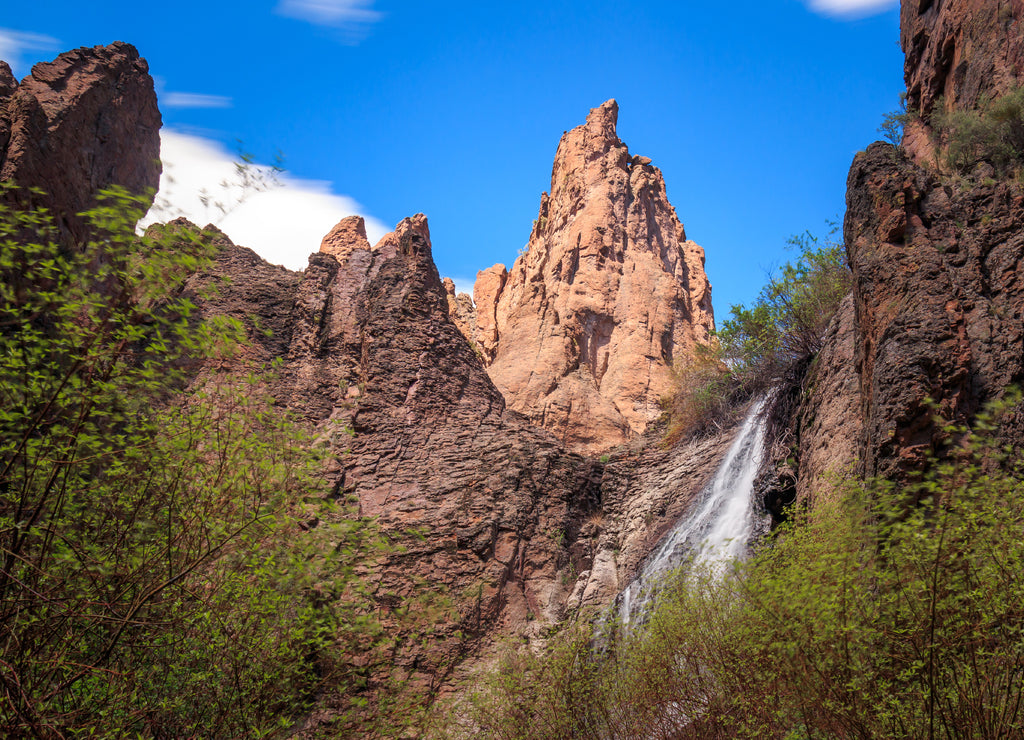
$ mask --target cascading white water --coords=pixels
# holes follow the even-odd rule
[[[689,558],[696,562],[721,571],[729,561],[746,555],[749,541],[758,523],[758,516],[753,498],[753,485],[762,461],[765,424],[760,414],[768,399],[762,399],[751,408],[737,436],[712,480],[701,494],[691,514],[680,521],[665,537],[647,561],[641,571],[620,595],[619,612],[622,624],[628,624],[631,617],[641,614],[653,595],[651,591],[666,574]]]

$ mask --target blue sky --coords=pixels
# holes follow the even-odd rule
[[[754,300],[768,269],[788,258],[786,239],[805,230],[823,234],[828,220],[843,216],[846,174],[853,156],[875,139],[883,113],[896,108],[902,85],[902,55],[898,47],[898,3],[891,0],[738,0],[719,2],[407,2],[396,0],[252,0],[248,2],[90,3],[55,1],[15,4],[0,18],[0,55],[23,77],[34,63],[73,47],[129,41],[147,58],[157,83],[165,125],[165,156],[177,176],[172,200],[196,219],[194,191],[207,181],[214,192],[238,140],[263,163],[282,151],[288,173],[284,187],[251,199],[222,221],[230,236],[275,261],[299,268],[335,220],[354,211],[368,216],[371,237],[417,211],[428,214],[438,268],[469,286],[478,270],[500,261],[510,265],[528,237],[561,132],[583,122],[589,109],[612,97],[620,102],[619,134],[633,153],[648,156],[663,170],[669,195],[691,237],[705,248],[717,319],[724,319],[731,304]]]

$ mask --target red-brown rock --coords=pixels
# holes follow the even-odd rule
[[[472,341],[475,334],[476,324],[475,308],[472,298],[466,293],[456,293],[456,288],[453,279],[445,277],[442,282],[445,291],[451,319],[461,333]]]
[[[339,260],[345,259],[352,250],[359,249],[369,249],[370,245],[367,236],[363,217],[355,215],[341,219],[323,239],[319,249],[319,253],[328,254]]]
[[[927,165],[934,161],[934,142],[929,122],[935,104],[941,97],[945,111],[974,109],[985,100],[1004,94],[1024,82],[1024,0],[903,0],[901,10],[901,45],[905,54],[904,72],[907,89],[907,107],[924,115],[910,122],[905,131],[903,146],[919,164]]]
[[[118,184],[135,194],[154,193],[161,173],[159,134],[161,120],[152,78],[148,75],[148,66],[133,46],[118,42],[105,47],[82,48],[61,54],[54,62],[35,64],[31,73],[5,98],[3,90],[11,88],[9,75],[0,70],[0,122],[0,145],[6,128],[8,138],[0,167],[0,180],[16,183],[23,188],[38,187],[48,192],[38,203],[50,209],[68,240],[82,238],[82,223],[77,214],[93,206],[98,189]]]
[[[488,372],[511,406],[579,451],[597,451],[638,436],[660,412],[659,399],[673,391],[672,366],[707,338],[714,325],[702,248],[686,239],[685,231],[667,197],[661,172],[644,157],[632,157],[616,134],[617,104],[612,100],[592,110],[585,124],[565,134],[558,147],[551,178],[551,194],[544,193],[526,253],[517,259],[505,280],[503,265],[481,273],[477,296],[477,341],[488,363]]]
[[[908,107],[926,114],[930,113],[937,97],[943,97],[948,109],[970,110],[976,107],[985,96],[997,96],[1020,84],[1024,77],[1024,2],[1020,0],[903,0],[901,7],[901,45],[905,54],[905,74]]]
[[[474,287],[474,300],[476,307],[476,320],[475,339],[486,361],[491,363],[497,350],[498,340],[497,305],[508,278],[508,272],[504,265],[499,264],[478,272]]]
[[[887,144],[875,143],[855,159],[849,175],[845,237],[854,280],[857,340],[856,357],[861,401],[863,464],[866,473],[892,477],[920,467],[928,454],[938,449],[944,433],[934,419],[937,414],[950,421],[965,422],[988,400],[999,397],[1008,385],[1024,380],[1024,195],[1015,183],[991,181],[975,185],[947,180],[910,162]]]
[[[248,250],[225,243],[214,273],[194,277],[190,284],[205,315],[228,314],[250,326],[256,360],[281,360],[272,394],[301,417],[333,453],[325,474],[333,490],[357,498],[363,515],[378,517],[385,530],[408,548],[385,566],[379,586],[384,610],[392,606],[383,593],[413,594],[417,580],[451,596],[457,614],[434,625],[430,644],[411,644],[395,656],[395,670],[423,686],[437,686],[468,649],[467,639],[502,633],[531,635],[562,618],[572,586],[573,553],[570,549],[589,513],[599,508],[601,464],[568,453],[549,433],[533,427],[507,407],[470,344],[451,321],[446,291],[433,263],[426,219],[421,215],[405,220],[371,249],[351,222],[332,231],[332,253],[314,253],[304,274],[265,264]],[[221,286],[218,296],[201,300],[209,287]],[[424,539],[405,536],[411,528],[423,532]]]

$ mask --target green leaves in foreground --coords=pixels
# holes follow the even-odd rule
[[[342,693],[363,683],[367,656],[380,639],[365,575],[372,575],[381,542],[374,526],[327,502],[317,483],[318,462],[308,439],[271,403],[259,373],[251,373],[238,352],[246,333],[236,321],[199,321],[183,287],[187,276],[209,264],[213,253],[202,235],[184,230],[153,231],[141,239],[133,231],[145,203],[120,191],[110,191],[89,215],[91,239],[84,245],[63,245],[45,212],[0,205],[0,541],[0,725],[7,736],[261,737],[290,724],[325,680]],[[316,516],[322,526],[300,536],[298,521]],[[221,359],[236,371],[196,375]],[[201,390],[179,395],[188,382]]]
[[[630,633],[596,638],[588,629],[568,629],[541,658],[512,652],[464,710],[466,736],[483,727],[485,736],[521,740],[540,738],[962,738],[1019,737],[1024,731],[1024,482],[1016,450],[1005,450],[991,438],[992,417],[985,417],[949,456],[912,484],[898,490],[885,482],[849,486],[843,504],[825,504],[803,519],[783,526],[770,545],[724,580],[693,572],[666,583],[662,600],[645,626]]]

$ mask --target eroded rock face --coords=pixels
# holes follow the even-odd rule
[[[161,173],[159,134],[161,120],[153,84],[146,63],[132,45],[118,42],[105,47],[82,48],[59,55],[53,62],[36,64],[31,74],[12,90],[10,70],[5,64],[0,70],[0,180],[16,183],[23,188],[39,187],[48,193],[35,204],[50,208],[65,237],[73,241],[83,236],[83,225],[77,214],[93,206],[97,190],[117,184],[136,194],[156,191]]]
[[[17,81],[14,77],[10,66],[0,59],[0,164],[4,161],[10,136],[10,122],[5,113],[7,101],[15,91],[17,87]]]
[[[799,474],[795,481],[796,501],[814,503],[834,498],[840,493],[841,483],[857,470],[862,440],[862,425],[859,381],[855,364],[857,345],[854,304],[852,293],[843,300],[823,339],[822,347],[804,378],[803,399],[796,422],[797,457]]]
[[[703,249],[686,238],[685,231],[667,197],[661,172],[644,157],[632,157],[616,135],[617,105],[613,99],[592,110],[585,123],[562,136],[553,166],[550,195],[545,192],[526,253],[517,260],[503,282],[503,265],[480,274],[477,292],[477,341],[489,363],[488,372],[510,405],[576,449],[592,452],[635,438],[660,411],[658,401],[672,390],[672,364],[685,358],[696,343],[706,341],[713,324],[709,283],[703,269]]]
[[[986,97],[997,97],[1020,85],[1024,78],[1024,0],[903,0],[901,10],[901,45],[905,55],[905,74],[908,108],[924,114],[923,120],[913,121],[906,128],[903,145],[916,161],[924,165],[934,158],[932,141],[927,121],[938,99],[942,97],[946,111],[975,109]]]
[[[944,98],[948,109],[974,109],[985,95],[999,95],[1020,84],[1024,76],[1024,3],[1020,0],[903,0],[901,8],[901,45],[905,55],[905,75],[908,107],[929,114],[938,96]]]
[[[302,274],[267,265],[249,251],[226,243],[214,273],[194,277],[190,287],[199,297],[209,285],[222,285],[219,295],[201,304],[204,315],[229,314],[249,325],[258,361],[282,360],[272,395],[304,419],[333,452],[326,474],[336,493],[357,497],[363,515],[378,517],[383,527],[407,547],[385,566],[379,592],[411,595],[417,579],[452,598],[458,616],[436,624],[429,645],[411,644],[394,658],[397,671],[420,685],[436,688],[468,649],[469,641],[498,633],[531,636],[561,618],[584,555],[570,549],[586,519],[600,506],[601,463],[569,454],[555,438],[509,410],[468,342],[449,318],[448,294],[433,264],[427,219],[421,215],[406,220],[371,249],[353,221],[335,230]],[[426,534],[423,539],[405,537],[414,528]],[[256,327],[272,328],[270,336]]]
[[[463,335],[472,340],[476,330],[476,310],[472,298],[466,293],[456,293],[456,287],[452,279],[445,277],[442,282],[445,289],[450,318]]]
[[[927,453],[935,449],[943,434],[933,419],[937,412],[947,420],[966,421],[987,401],[1001,395],[1007,385],[1024,381],[1024,193],[1016,183],[984,180],[974,185],[952,182],[914,164],[890,146],[878,142],[856,157],[849,175],[845,235],[854,282],[857,339],[856,358],[861,401],[863,468],[867,474],[899,477],[903,472],[920,468]]]

